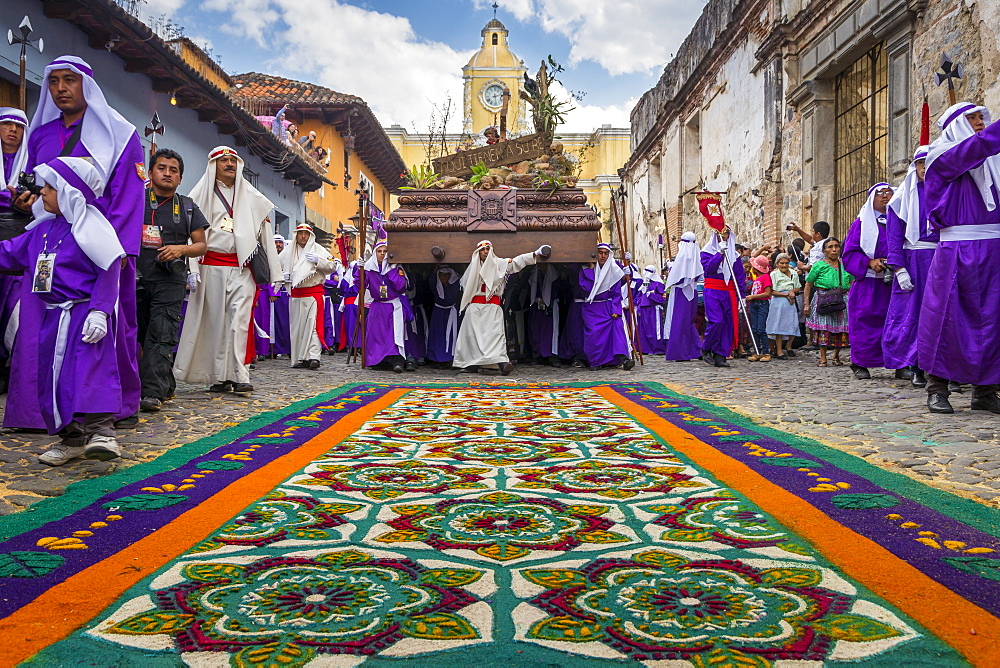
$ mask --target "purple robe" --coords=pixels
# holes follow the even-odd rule
[[[638,309],[638,320],[637,324],[642,354],[665,354],[666,347],[663,335],[663,325],[664,283],[650,281],[645,290],[634,292],[636,302]]]
[[[931,289],[926,290],[918,324],[918,354],[920,366],[928,373],[954,381],[976,385],[1000,385],[1000,272],[996,268],[996,260],[1000,255],[1000,238],[969,240],[946,240],[947,232],[942,232],[942,238],[934,255],[929,272],[933,282]],[[992,123],[982,131],[951,148],[928,165],[925,179],[926,201],[932,228],[942,230],[946,228],[977,225],[1000,225],[1000,206],[988,211],[969,170],[978,166],[989,156],[1000,154],[1000,123]],[[993,195],[1000,203],[1000,195],[994,185]]]
[[[366,299],[365,334],[363,346],[364,364],[369,367],[378,364],[388,357],[402,355],[395,341],[394,331],[397,306],[403,321],[404,337],[406,324],[413,317],[405,293],[407,285],[406,277],[400,273],[399,268],[393,267],[382,274],[366,269],[365,276]],[[355,282],[357,285],[359,268],[355,267]],[[385,286],[386,297],[382,297],[380,289]]]
[[[902,291],[897,280],[893,281],[889,307],[883,337],[883,357],[888,368],[903,368],[909,366],[919,366],[917,351],[917,327],[930,267],[935,251],[930,248],[903,248],[907,244],[905,236],[906,222],[900,219],[891,208],[887,213],[887,227],[888,261],[893,267],[905,267],[914,286],[910,291]],[[920,243],[938,243],[939,233],[929,228],[924,200],[924,182],[917,182],[917,189],[920,206]]]
[[[323,343],[325,348],[331,351],[336,350],[337,336],[337,330],[339,311],[333,300],[338,282],[336,279],[328,278],[324,283],[324,339]]]
[[[343,278],[340,283],[340,289],[343,301],[338,308],[341,315],[339,350],[349,349],[356,347],[356,343],[358,316],[358,307],[356,302],[358,294],[358,286]]]
[[[43,235],[48,234],[50,253],[53,239],[59,239],[50,293],[34,293],[30,291],[33,280],[24,280],[27,289],[22,299],[22,312],[25,306],[39,313],[31,341],[37,362],[32,387],[35,395],[28,397],[23,387],[9,394],[34,405],[46,430],[53,435],[81,414],[104,413],[121,414],[122,396],[114,339],[111,332],[115,331],[115,305],[119,297],[120,262],[115,261],[107,271],[102,270],[90,260],[78,246],[65,218],[57,217],[20,236],[0,243],[0,270],[25,270],[30,275],[34,272],[35,261],[47,243]],[[83,323],[92,309],[108,313],[109,333],[96,344],[82,342]],[[65,349],[58,378],[54,378],[58,335],[61,319],[65,319]]]
[[[0,172],[0,210],[11,208],[13,197],[13,193],[7,188],[6,177],[10,173],[16,153],[2,153],[2,172]]]
[[[698,297],[696,292],[690,300],[686,297],[681,289],[674,286],[674,307],[671,316],[670,334],[666,341],[665,350],[665,356],[668,361],[684,361],[698,359],[702,353],[702,340],[696,325],[698,306]]]
[[[427,355],[427,329],[425,313],[423,307],[413,303],[408,296],[404,304],[409,303],[411,319],[406,326],[406,337],[405,346],[407,359],[424,360]]]
[[[856,278],[849,291],[848,321],[852,364],[868,368],[873,367],[897,368],[888,366],[883,353],[883,336],[892,288],[880,277],[868,275],[870,259],[888,257],[888,247],[886,225],[879,223],[874,257],[868,256],[860,246],[861,232],[861,221],[857,218],[845,236],[842,259],[845,270]]]
[[[254,328],[255,351],[258,356],[267,356],[270,354],[271,342],[269,334],[271,330],[271,304],[269,297],[272,289],[269,284],[268,286],[261,286],[258,295],[258,299],[253,312],[254,321],[257,327]],[[264,331],[264,336],[257,332],[257,328]]]
[[[626,273],[626,277],[603,292],[597,294],[591,303],[583,302],[581,310],[583,325],[583,354],[591,368],[618,363],[617,356],[630,357],[630,352],[623,314],[622,282],[628,278]],[[595,276],[595,268],[582,267],[579,273],[578,282],[581,290],[588,296],[594,284]]]
[[[289,304],[291,297],[285,288],[275,293],[269,285],[268,289],[269,295],[278,297],[272,303],[274,307],[273,311],[274,317],[273,327],[274,339],[271,346],[271,355],[291,355]]]
[[[429,360],[441,363],[449,363],[453,361],[458,329],[457,327],[458,317],[457,307],[461,296],[461,289],[459,281],[442,286],[443,297],[438,296],[437,290],[432,288],[431,292],[433,296],[433,308],[429,322],[426,355]],[[454,319],[456,326],[453,332],[449,332],[448,324],[450,319]]]
[[[729,283],[729,289],[712,288],[711,283],[717,281],[720,285],[723,280],[722,267],[726,257],[721,253],[712,254],[702,251],[701,261],[705,274],[704,304],[706,324],[703,345],[705,350],[727,357],[733,354],[738,343],[738,333],[740,314],[737,298],[745,293],[746,277],[742,262],[737,259],[732,270],[734,283]]]
[[[138,136],[133,133],[112,172],[102,194],[93,204],[107,217],[128,257],[124,267],[120,269],[120,290],[116,309],[117,317],[111,319],[116,329],[105,338],[113,339],[121,393],[117,419],[134,415],[138,410],[141,388],[138,372],[139,345],[136,306],[136,258],[139,252],[144,212],[145,183],[136,167],[144,164],[144,155]],[[43,426],[43,417],[37,399],[39,354],[35,345],[14,345],[10,385],[21,390],[8,395],[3,426],[11,428],[38,428]],[[36,165],[46,163],[59,156],[72,130],[64,127],[61,119],[56,119],[34,130],[29,139],[26,171],[32,171]],[[30,294],[31,281],[23,281],[21,288],[22,303],[19,314],[18,341],[36,341],[45,313],[40,301],[24,299]],[[81,140],[69,155],[75,157],[89,157],[89,152]]]
[[[578,283],[573,286],[572,294],[573,298],[568,307],[566,317],[559,340],[559,357],[563,359],[570,359],[582,361],[585,359],[583,344],[583,304],[590,291],[583,290]]]

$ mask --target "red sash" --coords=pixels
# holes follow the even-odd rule
[[[736,288],[735,282],[727,282],[721,279],[705,277],[704,282],[704,287],[706,290],[711,289],[725,291],[729,294],[733,325],[734,333],[733,344],[731,352],[737,350],[739,343],[739,317],[738,294]]]
[[[326,349],[324,333],[324,299],[325,293],[324,286],[322,284],[310,287],[291,288],[291,298],[312,298],[317,302],[316,321],[316,331],[322,347]]]
[[[217,266],[240,267],[236,253],[221,253],[212,251],[208,251],[200,260],[201,264],[212,266]]]
[[[472,298],[471,303],[480,304],[487,304],[485,303],[493,304],[499,306],[501,305],[501,300],[499,296],[495,295],[488,300],[482,295],[478,295]]]

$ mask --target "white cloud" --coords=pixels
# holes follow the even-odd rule
[[[157,17],[162,14],[166,14],[168,18],[172,16],[184,5],[186,0],[146,0],[143,11],[143,15],[147,17]]]
[[[595,105],[588,105],[571,98],[569,92],[561,83],[557,82],[550,89],[552,93],[558,100],[569,100],[574,110],[566,115],[565,123],[558,128],[557,132],[590,132],[604,124],[610,124],[616,128],[628,128],[630,112],[638,98],[631,98],[618,105],[599,106]]]
[[[336,0],[242,0],[241,7],[222,28],[227,32],[246,36],[281,56],[261,66],[267,72],[311,81],[344,93],[360,96],[369,104],[384,124],[398,123],[411,130],[425,131],[434,103],[441,104],[449,94],[457,107],[461,106],[462,88],[461,69],[474,51],[457,51],[445,44],[425,40],[416,35],[408,19],[341,3]],[[226,11],[230,6],[229,0],[205,0],[204,9]],[[454,129],[460,129],[460,114],[455,114]]]
[[[649,73],[664,66],[676,52],[704,7],[703,3],[690,0],[547,0],[497,0],[501,7],[522,22],[537,21],[545,31],[563,36],[570,42],[569,66],[585,61],[595,62],[612,75],[642,72]],[[491,5],[490,0],[473,0],[474,7],[482,9]]]

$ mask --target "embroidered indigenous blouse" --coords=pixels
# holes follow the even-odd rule
[[[806,282],[812,282],[817,288],[824,289],[830,289],[838,287],[838,278],[839,280],[839,287],[846,289],[850,286],[854,279],[852,275],[843,268],[842,261],[840,270],[831,266],[825,259],[814,264],[806,278]]]

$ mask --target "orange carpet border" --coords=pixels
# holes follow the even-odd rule
[[[596,393],[626,411],[641,424],[663,438],[673,447],[704,467],[721,481],[742,494],[817,548],[824,556],[850,576],[910,616],[959,652],[974,665],[990,665],[981,661],[995,655],[1000,629],[1000,619],[935,581],[876,543],[835,521],[801,498],[774,484],[745,465],[705,443],[646,408],[623,396],[610,387],[593,387]],[[872,563],[880,564],[877,572],[869,568]]]
[[[123,593],[154,571],[182,554],[207,537],[223,523],[260,498],[262,489],[269,491],[361,427],[366,421],[410,391],[406,388],[391,390],[379,399],[346,415],[305,444],[244,477],[239,478],[226,488],[139,541],[61,582],[24,607],[0,621],[0,636],[4,641],[5,650],[0,656],[0,667],[15,666],[45,648],[65,638],[89,622],[115,602]]]

